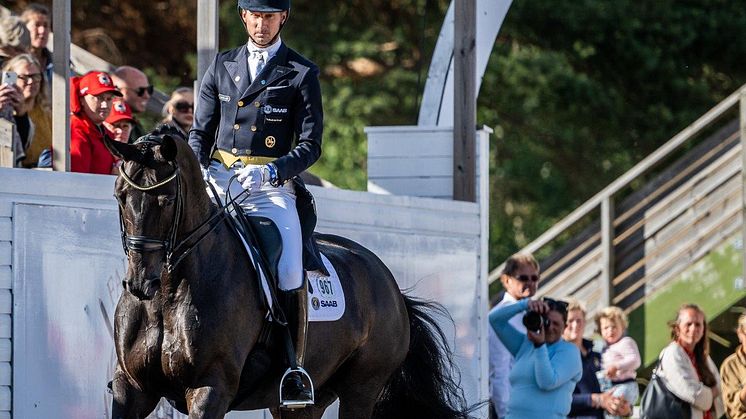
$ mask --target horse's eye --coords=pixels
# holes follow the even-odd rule
[[[175,197],[166,195],[161,195],[159,196],[158,197],[158,203],[161,208],[166,207],[171,205],[174,203]]]

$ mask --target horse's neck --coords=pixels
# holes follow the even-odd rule
[[[221,286],[232,287],[235,282],[245,280],[247,271],[252,269],[242,244],[235,234],[230,230],[229,219],[218,216],[216,227],[208,232],[202,231],[197,234],[206,234],[195,246],[195,247],[176,268],[173,277],[180,281],[190,281],[189,288],[196,291],[202,287],[208,287]],[[211,205],[209,212],[203,215],[201,221],[192,221],[190,230],[184,229],[187,234],[197,228],[220,210]],[[180,284],[172,284],[174,288]],[[222,217],[231,217],[226,214]],[[206,225],[204,229],[210,229]]]
[[[219,210],[207,199],[205,194],[205,197],[200,196],[195,200],[187,199],[181,204],[184,206],[182,219],[181,234],[185,237],[204,223]]]

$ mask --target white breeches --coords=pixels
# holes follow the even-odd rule
[[[296,207],[296,199],[293,183],[289,182],[279,188],[266,184],[260,190],[249,195],[240,205],[247,214],[267,217],[273,221],[279,230],[282,241],[282,250],[278,265],[278,276],[279,288],[283,290],[298,289],[302,284],[303,277],[302,256],[302,241],[300,224]],[[231,176],[235,175],[235,170],[242,168],[241,163],[238,163],[228,170],[220,162],[212,161],[209,168],[210,180],[215,187],[221,199],[225,203],[225,195]],[[231,184],[230,192],[232,197],[237,196],[244,190],[238,181],[234,180]]]

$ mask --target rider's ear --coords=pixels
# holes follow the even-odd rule
[[[138,149],[134,146],[129,144],[116,141],[112,140],[106,135],[104,135],[104,143],[107,149],[116,157],[126,161],[137,160],[142,156]]]
[[[176,157],[177,153],[177,146],[173,137],[169,135],[164,135],[162,138],[162,143],[160,147],[160,151],[161,155],[165,160],[170,161],[174,161]]]

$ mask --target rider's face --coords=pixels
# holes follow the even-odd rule
[[[287,11],[270,13],[260,12],[253,12],[246,10],[241,10],[241,18],[245,25],[247,31],[253,43],[260,47],[268,46],[279,32],[288,15]]]

